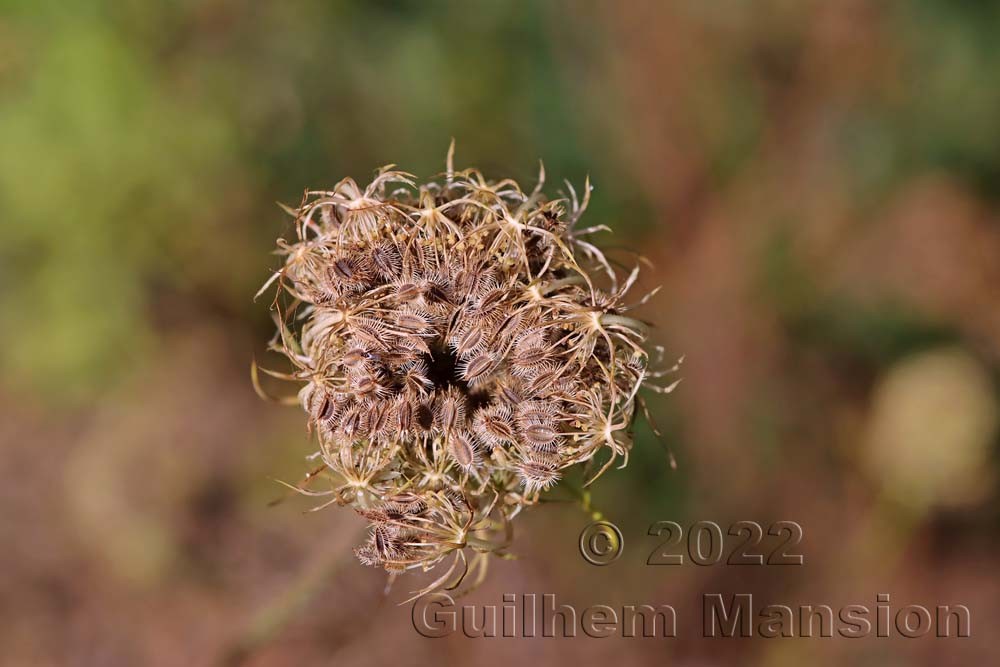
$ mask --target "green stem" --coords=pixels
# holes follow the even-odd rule
[[[318,558],[300,571],[297,577],[291,581],[288,587],[252,615],[250,622],[243,631],[222,655],[219,664],[224,667],[233,667],[243,664],[250,659],[256,650],[270,642],[284,630],[323,589],[332,579],[344,564],[350,562],[351,551],[344,548],[343,538],[339,538],[321,550]]]
[[[498,545],[491,541],[478,538],[468,534],[465,539],[466,545],[475,549],[486,551],[495,551]]]
[[[637,331],[644,335],[648,334],[650,329],[649,325],[639,320],[626,316],[610,314],[605,314],[600,317],[600,321],[604,324],[614,325],[615,324],[624,326]]]
[[[585,282],[582,276],[576,275],[548,282],[543,285],[539,291],[543,294],[548,294],[565,286],[578,284],[582,284]]]

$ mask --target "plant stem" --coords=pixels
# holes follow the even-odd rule
[[[600,321],[604,324],[615,325],[621,325],[637,331],[643,335],[649,334],[649,325],[639,320],[626,316],[610,314],[605,314],[600,317]]]

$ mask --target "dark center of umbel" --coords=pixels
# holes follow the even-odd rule
[[[428,377],[437,389],[443,389],[453,385],[460,387],[463,391],[467,391],[467,386],[460,376],[456,356],[445,346],[433,346],[428,362]]]
[[[478,408],[489,403],[491,398],[489,392],[481,388],[472,389],[463,377],[458,364],[458,358],[449,347],[436,345],[431,348],[431,354],[427,355],[428,379],[433,383],[435,391],[442,391],[450,387],[454,387],[460,390],[467,398],[469,411],[473,411]]]

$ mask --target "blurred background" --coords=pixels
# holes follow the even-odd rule
[[[565,2],[250,2],[219,0],[69,2],[2,0],[0,14],[0,530],[0,663],[12,665],[308,665],[577,663],[676,664],[989,664],[1000,656],[988,633],[1000,621],[998,415],[1000,365],[1000,5],[986,0]],[[553,502],[519,517],[515,560],[498,562],[468,603],[499,604],[502,592],[549,593],[575,604],[671,603],[680,615],[677,639],[425,640],[412,629],[405,599],[415,583],[402,578],[386,596],[384,573],[358,565],[350,553],[362,524],[345,509],[308,513],[308,498],[267,505],[284,494],[273,478],[295,481],[306,471],[309,448],[301,410],[264,403],[252,391],[248,367],[273,331],[266,302],[251,299],[279,260],[268,253],[289,224],[275,202],[297,204],[304,189],[328,187],[346,175],[363,182],[388,162],[426,178],[440,172],[452,136],[459,164],[532,183],[543,158],[555,196],[562,178],[596,184],[586,222],[613,226],[603,245],[640,248],[655,265],[640,284],[665,287],[644,311],[670,358],[687,355],[677,392],[649,399],[664,438],[639,425],[631,465],[595,484],[593,503],[625,533],[625,556],[608,568],[590,567],[577,553],[578,532],[591,520],[579,507]],[[894,605],[966,604],[973,614],[971,639],[702,640],[701,594],[752,592],[759,603],[874,605],[876,593],[890,593]],[[645,566],[658,541],[645,530],[658,520],[796,521],[803,526],[802,567]],[[669,469],[664,443],[676,453],[678,469]]]

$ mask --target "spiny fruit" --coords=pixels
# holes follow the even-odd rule
[[[328,191],[308,191],[294,215],[295,238],[277,242],[285,264],[260,291],[278,284],[274,304],[279,329],[270,347],[290,359],[296,371],[270,374],[303,383],[298,398],[318,439],[320,467],[308,480],[327,479],[327,490],[295,489],[356,509],[372,523],[369,540],[355,551],[360,561],[394,571],[433,567],[453,554],[451,566],[426,591],[485,567],[486,555],[503,552],[511,538],[510,520],[577,463],[593,468],[591,482],[618,459],[627,462],[640,387],[670,391],[649,381],[665,374],[648,371],[647,326],[626,315],[625,296],[637,279],[637,267],[623,281],[599,249],[586,239],[605,227],[577,228],[590,196],[589,183],[581,202],[570,185],[568,198],[549,200],[543,195],[544,169],[534,190],[526,194],[514,180],[487,181],[478,170],[454,171],[451,151],[441,181],[417,184],[411,175],[384,167],[364,190],[347,178]]]

